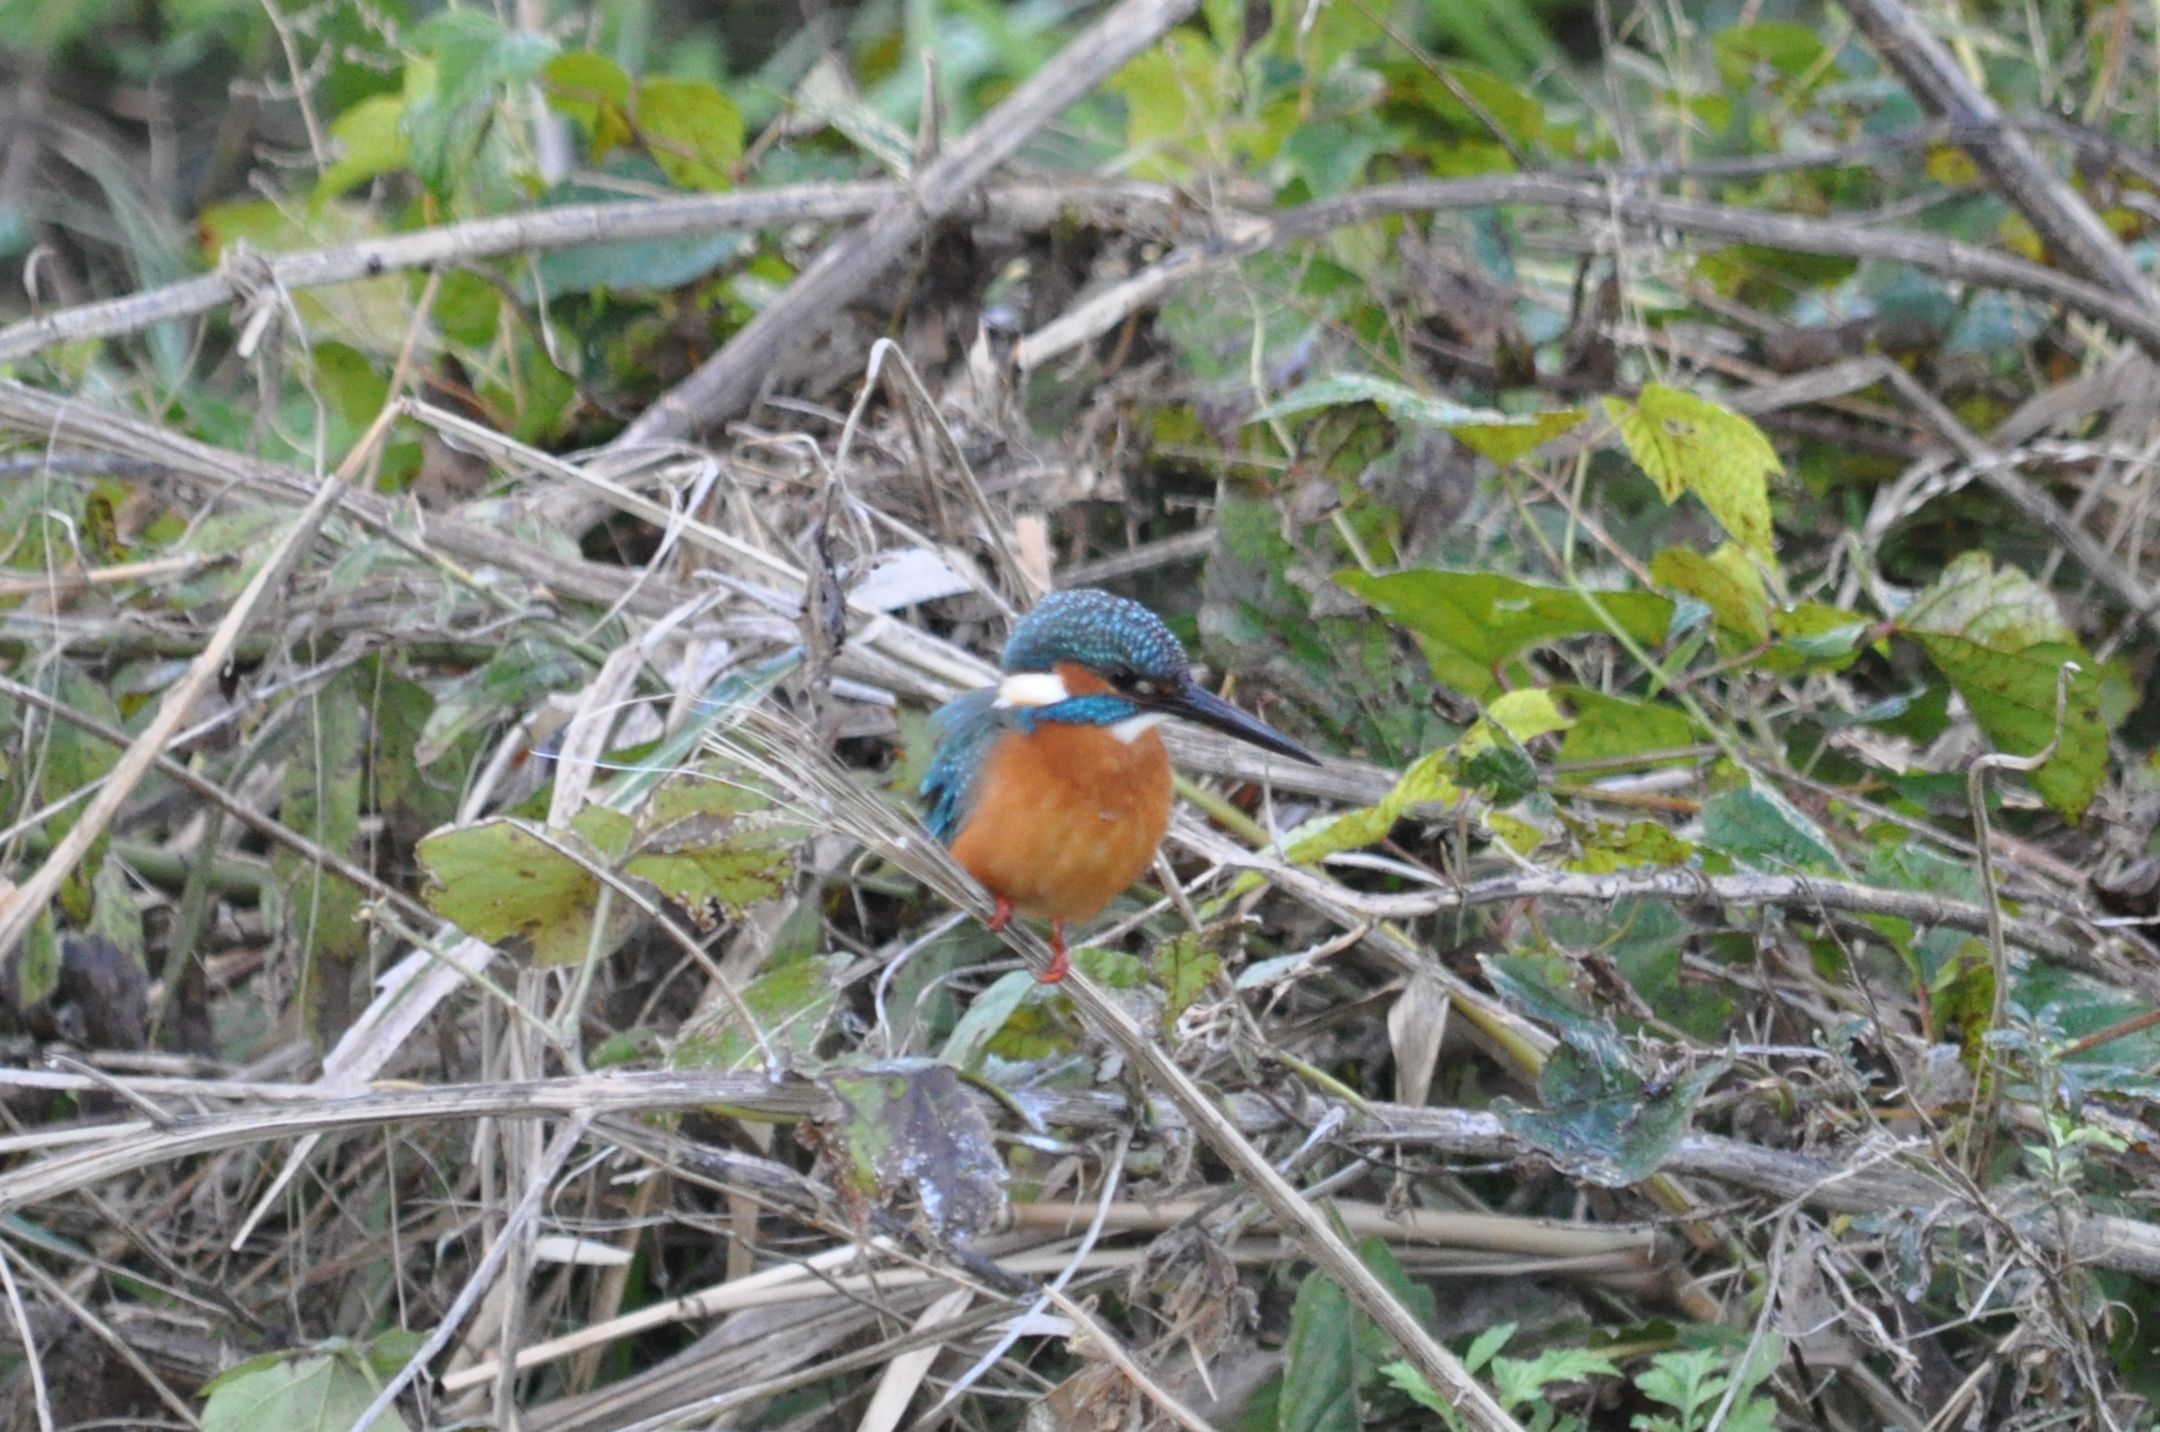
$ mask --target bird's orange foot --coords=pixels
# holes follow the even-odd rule
[[[995,912],[985,927],[992,932],[1000,932],[1009,925],[1015,914],[1015,909],[1011,901],[1002,895],[995,895]]]
[[[1061,919],[1053,921],[1051,939],[1052,959],[1048,967],[1038,975],[1039,982],[1047,984],[1061,982],[1071,972],[1064,932],[1064,923]]]

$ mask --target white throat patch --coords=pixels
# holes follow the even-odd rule
[[[1109,726],[1108,730],[1119,742],[1131,746],[1140,736],[1163,722],[1165,714],[1157,712],[1148,712],[1124,719]]]
[[[1006,675],[1000,683],[994,705],[998,708],[1030,708],[1056,705],[1069,699],[1070,693],[1061,677],[1055,673],[1031,672]]]

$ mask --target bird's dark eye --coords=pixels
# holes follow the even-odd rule
[[[1146,699],[1151,699],[1161,695],[1161,686],[1156,680],[1136,676],[1129,681],[1125,688],[1132,695]]]

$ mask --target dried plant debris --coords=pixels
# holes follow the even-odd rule
[[[2160,226],[2160,39],[2138,6],[1686,6],[1542,4],[1492,26],[1432,4],[853,7],[844,26],[774,7],[651,6],[664,46],[488,7],[110,7],[57,0],[1,37],[0,448],[0,1426],[1156,1428],[2140,1428],[2154,1422],[2160,1294],[2160,758],[2155,758],[2160,320],[2144,270]],[[1071,976],[1046,984],[1048,922],[996,909],[922,823],[941,706],[974,689],[1033,732],[1062,697],[1180,775],[1162,855],[1069,936]],[[1091,586],[1159,613],[1205,688],[1325,757],[1314,768],[1137,706],[1157,672],[1001,671],[1005,638],[1047,591]],[[1084,862],[1103,834],[1077,797],[1027,831]]]

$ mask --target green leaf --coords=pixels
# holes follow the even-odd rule
[[[301,703],[295,743],[288,755],[281,817],[288,826],[330,852],[351,857],[359,844],[363,764],[362,696],[356,672],[348,669]],[[327,873],[319,863],[279,847],[272,857],[273,868],[284,891],[289,943],[302,954],[303,1006],[311,1025],[324,1011],[343,1012],[352,975],[367,947],[368,926],[360,918],[361,892],[348,881]]]
[[[1530,1108],[1506,1098],[1494,1100],[1493,1110],[1510,1133],[1543,1152],[1565,1173],[1610,1187],[1635,1185],[1656,1172],[1690,1130],[1692,1114],[1703,1094],[1728,1066],[1730,1061],[1708,1060],[1653,1083],[1633,1068],[1628,1045],[1610,1020],[1584,1013],[1555,981],[1566,977],[1551,960],[1520,956],[1489,957],[1483,962],[1497,991],[1528,1016],[1554,1024],[1561,1042],[1548,1057],[1539,1079],[1540,1107]]]
[[[1589,873],[1603,873],[1647,867],[1683,867],[1693,859],[1697,848],[1662,824],[1649,821],[1633,821],[1624,826],[1604,821],[1579,835],[1583,852],[1580,858],[1566,862],[1569,869]]]
[[[219,1376],[210,1385],[201,1420],[202,1432],[256,1432],[275,1427],[288,1432],[360,1432],[360,1420],[380,1386],[354,1357],[339,1353],[295,1357],[273,1356],[251,1360]],[[392,1432],[408,1425],[393,1408],[366,1424],[366,1432]]]
[[[2054,739],[2058,675],[2067,661],[2082,668],[2069,683],[2059,744],[2053,756],[2031,776],[2047,805],[2069,819],[2078,818],[2097,792],[2106,774],[2108,721],[2103,713],[2110,683],[2122,679],[2112,665],[2095,662],[2061,620],[2050,594],[2013,566],[1996,569],[1987,553],[1975,551],[1960,556],[1898,619],[1897,629],[1920,645],[1961,696],[1985,734],[1998,749],[2014,755],[2032,755]]]
[[[787,1067],[798,1070],[815,1066],[815,1053],[837,1005],[840,975],[849,962],[844,956],[795,958],[765,970],[738,991],[765,1042]],[[687,1025],[668,1050],[667,1068],[733,1073],[762,1067],[763,1053],[749,1031],[743,1029],[732,1002],[715,998]]]
[[[1683,548],[1666,548],[1651,561],[1651,576],[1663,587],[1697,598],[1708,606],[1719,628],[1753,645],[1769,641],[1771,626],[1771,602],[1761,574],[1750,555],[1730,541],[1708,556]]]
[[[666,898],[685,907],[700,931],[716,927],[715,911],[738,917],[752,906],[781,894],[794,868],[794,849],[803,832],[792,823],[778,820],[732,787],[707,782],[679,781],[660,787],[649,804],[623,872],[653,885]]]
[[[1460,424],[1507,425],[1515,421],[1496,411],[1470,408],[1424,394],[1385,379],[1365,374],[1345,373],[1309,381],[1270,402],[1245,420],[1248,425],[1317,410],[1367,402],[1377,405],[1393,419],[1415,426],[1449,430]]]
[[[1487,703],[1484,717],[1519,742],[1528,742],[1540,736],[1570,729],[1575,719],[1566,712],[1549,688],[1530,688],[1504,693]]]
[[[53,919],[52,906],[48,904],[33,917],[18,950],[6,956],[3,968],[8,972],[12,989],[8,1001],[17,1012],[51,998],[58,988],[62,972],[62,957]]]
[[[599,164],[616,148],[631,142],[635,136],[627,113],[633,88],[628,74],[610,58],[588,51],[562,53],[548,62],[543,71],[550,106],[580,124],[590,137],[589,159]]]
[[[1191,176],[1191,165],[1186,154],[1219,119],[1231,87],[1223,57],[1213,44],[1190,30],[1178,29],[1130,61],[1104,86],[1125,100],[1129,117],[1127,143],[1137,152],[1128,171],[1138,178],[1178,181]]]
[[[634,117],[637,130],[664,174],[680,189],[724,191],[733,187],[732,167],[743,157],[744,129],[741,112],[718,88],[700,81],[650,78],[638,87]]]
[[[1751,421],[1711,401],[1677,389],[1651,383],[1633,405],[1616,398],[1605,399],[1605,406],[1635,462],[1651,477],[1668,504],[1685,492],[1694,492],[1725,530],[1745,549],[1774,572],[1777,568],[1767,480],[1783,470],[1769,442]]]
[[[1318,817],[1297,827],[1284,838],[1283,855],[1294,864],[1312,863],[1338,853],[1367,846],[1379,840],[1414,806],[1431,803],[1450,807],[1460,799],[1461,790],[1447,773],[1454,757],[1445,749],[1427,754],[1407,768],[1386,797],[1375,805]]]
[[[1587,416],[1586,409],[1565,408],[1511,417],[1498,421],[1461,422],[1450,425],[1449,430],[1458,440],[1495,463],[1504,467],[1579,426]]]
[[[1767,783],[1757,782],[1746,789],[1724,791],[1712,797],[1702,808],[1703,844],[1754,870],[1784,874],[1801,872],[1835,876],[1846,874],[1844,864],[1822,830]]]
[[[404,169],[410,161],[410,149],[404,126],[405,100],[401,95],[379,94],[363,99],[335,119],[330,126],[330,136],[340,147],[339,157],[321,174],[310,200],[311,207],[319,208],[322,204],[375,177]]]
[[[948,1245],[961,1245],[1004,1220],[1007,1205],[1006,1172],[987,1119],[953,1068],[926,1060],[896,1060],[820,1077],[819,1082],[838,1106],[838,1114],[815,1123],[822,1161],[843,1193],[862,1205],[873,1205],[910,1223],[920,1221]]]
[[[415,852],[432,883],[427,895],[429,906],[471,935],[494,945],[514,938],[529,942],[535,962],[544,965],[575,964],[594,950],[593,918],[603,886],[587,865],[605,868],[608,858],[572,830],[551,832],[552,839],[584,860],[560,853],[518,822],[499,817],[436,832],[421,841]],[[600,956],[611,952],[630,931],[640,913],[629,901],[611,895],[609,922],[596,947]],[[580,819],[599,813],[589,808]]]
[[[1040,983],[1031,970],[1022,969],[1006,973],[975,998],[954,1026],[941,1053],[942,1061],[953,1066],[971,1071],[980,1070],[984,1053]]]
[[[755,247],[755,235],[739,232],[721,232],[699,237],[577,245],[541,254],[537,259],[541,284],[549,294],[606,290],[615,292],[673,288],[692,283]],[[563,183],[548,192],[541,205],[542,209],[612,200],[620,196],[597,187]]]
[[[1456,746],[1456,773],[1463,783],[1483,793],[1492,805],[1509,806],[1526,798],[1539,788],[1537,766],[1522,745],[1503,727],[1488,719],[1479,719]]]
[[[1497,573],[1457,572],[1427,569],[1376,576],[1354,571],[1338,573],[1337,580],[1410,630],[1424,647],[1438,679],[1469,694],[1490,698],[1501,690],[1493,672],[1526,649],[1545,642],[1608,630],[1598,608],[1639,644],[1652,647],[1664,639],[1674,608],[1671,599],[1648,591],[1594,593],[1594,601],[1565,588],[1537,585]]]
[[[581,686],[588,674],[585,664],[545,638],[527,633],[511,640],[479,668],[452,682],[441,692],[421,734],[414,756],[423,769],[432,765],[472,731],[524,709],[544,693]]]
[[[475,172],[475,165],[498,122],[497,106],[511,87],[536,78],[557,47],[545,33],[509,29],[485,9],[461,9],[437,12],[415,31],[414,46],[424,60],[409,63],[405,122],[413,170],[429,188],[444,196],[474,178],[492,178]]]
[[[1562,764],[1613,760],[1693,747],[1703,739],[1692,719],[1680,708],[1611,695],[1583,687],[1561,686],[1552,690],[1574,712],[1575,722],[1563,739],[1557,758]]]
[[[1359,1432],[1361,1403],[1356,1382],[1355,1315],[1346,1294],[1326,1273],[1315,1269],[1302,1281],[1293,1307],[1288,1337],[1284,1346],[1284,1382],[1277,1409],[1277,1432]]]

